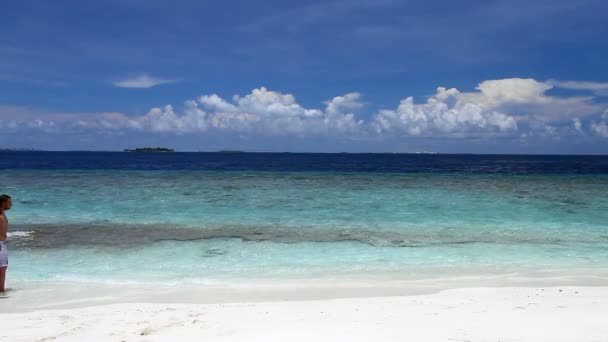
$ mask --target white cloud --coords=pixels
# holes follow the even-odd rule
[[[591,131],[597,135],[601,137],[608,138],[608,124],[606,123],[608,120],[608,109],[605,109],[601,116],[601,121],[597,122],[593,121],[591,123]]]
[[[121,134],[127,132],[159,132],[176,134],[231,133],[249,137],[286,136],[312,138],[322,136],[334,139],[358,140],[363,139],[381,140],[387,137],[425,137],[442,138],[477,137],[490,139],[494,137],[555,137],[571,135],[575,132],[585,134],[584,127],[591,128],[586,132],[603,136],[607,133],[608,109],[601,118],[604,110],[593,97],[578,97],[550,96],[545,93],[555,85],[531,79],[514,78],[481,82],[474,92],[462,92],[457,89],[439,87],[435,94],[417,104],[412,96],[404,98],[395,109],[384,109],[359,117],[359,112],[363,106],[360,94],[355,92],[332,98],[317,108],[308,108],[298,103],[294,95],[270,90],[263,87],[253,89],[250,93],[226,99],[216,94],[203,95],[187,102],[178,108],[171,105],[153,108],[143,115],[131,116],[120,113],[56,113],[36,112],[26,108],[0,107],[0,130],[5,131],[34,130],[50,133],[100,131]]]
[[[212,110],[222,112],[237,112],[238,108],[234,105],[226,101],[217,95],[213,94],[211,95],[204,95],[198,98],[198,102],[199,102]]]
[[[163,84],[172,83],[176,82],[175,80],[158,78],[145,74],[143,74],[135,77],[113,82],[113,85],[117,87],[128,88],[148,88]]]
[[[517,117],[526,117],[530,120],[535,120],[545,122],[563,122],[570,121],[574,117],[584,117],[598,113],[602,108],[593,102],[593,96],[583,96],[559,97],[546,95],[546,92],[554,87],[552,84],[531,79],[511,78],[512,79],[489,80],[480,83],[477,88],[479,92],[461,94],[464,100],[481,105],[488,110],[496,110],[508,113]]]
[[[439,86],[436,94],[428,99],[425,104],[415,104],[412,96],[402,100],[400,104],[396,110],[381,110],[374,118],[372,125],[377,132],[399,132],[410,135],[425,135],[441,133],[451,134],[455,133],[480,132],[486,131],[503,132],[517,130],[517,122],[512,116],[488,109],[478,103],[470,102],[455,88],[447,89]]]
[[[604,96],[608,96],[608,82],[601,82],[579,81],[566,81],[554,80],[550,80],[546,83],[558,88],[587,91],[592,91],[597,95]]]
[[[582,128],[582,124],[579,118],[574,118],[573,121],[573,125],[576,131],[580,132],[578,133],[583,133]]]
[[[141,130],[150,130],[156,132],[165,132],[182,133],[201,132],[207,129],[206,114],[204,111],[200,110],[194,101],[187,101],[184,113],[180,115],[176,113],[171,105],[168,105],[163,108],[152,108],[146,115],[130,119],[127,123],[129,127]]]
[[[234,96],[232,103],[215,94],[201,96],[195,100],[187,101],[185,111],[178,115],[170,105],[160,108],[153,108],[145,115],[129,119],[129,126],[141,130],[182,133],[203,132],[208,130],[227,131],[265,135],[296,135],[341,134],[346,133],[357,134],[363,121],[356,121],[354,114],[348,110],[358,108],[362,105],[358,102],[359,94],[353,93],[337,97],[327,102],[326,110],[316,109],[307,109],[298,104],[293,95],[268,90],[261,87],[244,96]]]
[[[21,133],[35,131],[47,133],[61,133],[62,129],[59,125],[52,121],[40,119],[35,119],[28,121],[4,120],[0,120],[0,129],[6,132],[15,133]]]
[[[597,122],[592,122],[591,127],[592,131],[598,135],[605,138],[608,138],[608,125],[603,120],[602,122],[596,123]]]
[[[553,86],[532,79],[510,78],[512,79],[488,80],[482,82],[475,88],[481,92],[478,94],[466,94],[470,97],[477,96],[481,103],[489,107],[498,107],[505,104],[538,103],[536,102],[545,103],[550,102],[550,99],[543,94]]]

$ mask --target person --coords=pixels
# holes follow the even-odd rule
[[[8,265],[8,251],[6,242],[8,233],[8,221],[5,214],[5,211],[10,209],[12,205],[12,201],[10,196],[4,194],[0,196],[0,293],[5,291],[5,285],[6,273]]]

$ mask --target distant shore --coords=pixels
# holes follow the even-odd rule
[[[175,150],[170,148],[165,148],[157,147],[153,148],[149,147],[144,147],[146,148],[125,149],[122,151],[127,152],[171,152],[175,152]]]

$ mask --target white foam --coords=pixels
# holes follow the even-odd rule
[[[31,237],[34,233],[34,231],[15,231],[11,232],[8,232],[7,235],[8,238],[27,238]]]

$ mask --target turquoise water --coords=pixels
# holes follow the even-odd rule
[[[258,279],[344,278],[385,276],[402,279],[438,276],[518,273],[595,274],[602,276],[608,273],[608,175],[532,174],[528,175],[435,173],[372,173],[163,170],[5,170],[0,176],[1,190],[14,196],[14,207],[7,214],[10,221],[10,276],[19,280],[60,280],[96,282],[233,283]]]

